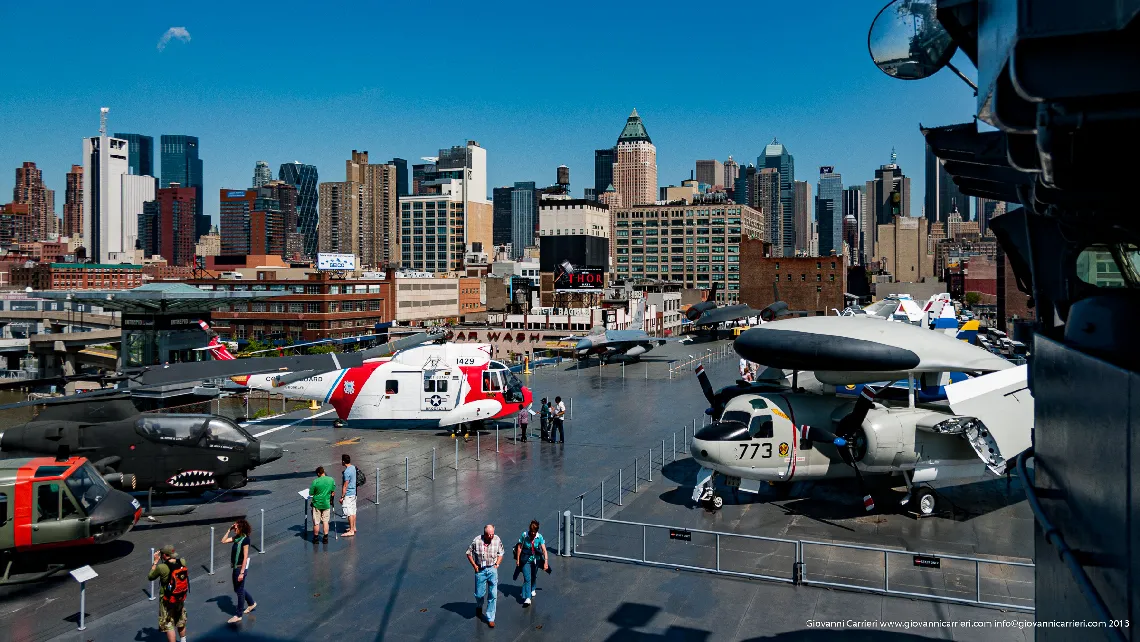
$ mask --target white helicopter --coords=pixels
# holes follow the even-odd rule
[[[920,516],[934,513],[936,497],[922,482],[977,478],[987,469],[1000,476],[1016,456],[1029,447],[1034,403],[1026,383],[1027,369],[955,338],[915,326],[832,316],[781,320],[749,330],[736,340],[734,348],[745,359],[770,366],[759,382],[733,385],[715,393],[702,367],[696,370],[715,421],[695,434],[690,451],[701,466],[692,499],[720,509],[724,500],[715,490],[716,475],[724,477],[725,485],[756,493],[761,484],[854,477],[863,491],[865,510],[874,510],[874,501],[863,480],[863,475],[901,475],[908,491],[901,504],[911,504]],[[866,385],[875,382],[906,382],[906,388]],[[783,369],[793,371],[791,387],[782,379]],[[854,401],[851,392],[862,392]]]

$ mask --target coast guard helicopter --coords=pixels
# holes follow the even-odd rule
[[[908,490],[902,504],[911,504],[921,516],[935,511],[935,497],[928,488],[915,485],[936,480],[977,478],[988,469],[999,476],[1019,453],[1029,446],[1034,403],[1026,384],[1027,370],[968,343],[915,326],[832,316],[782,320],[749,330],[736,340],[734,348],[745,359],[770,366],[766,372],[792,370],[794,380],[804,371],[814,371],[806,385],[783,386],[776,376],[714,392],[702,368],[697,371],[715,422],[696,433],[691,445],[692,456],[701,465],[692,499],[720,509],[724,500],[715,490],[715,476],[721,475],[728,486],[755,493],[763,481],[772,483],[854,477],[863,492],[866,511],[875,507],[862,475],[901,475]],[[834,394],[837,388],[863,387],[858,400]],[[865,385],[882,382],[907,381],[906,389]],[[965,379],[946,385],[951,373],[964,373]]]
[[[291,398],[301,398],[332,404],[338,416],[337,426],[350,422],[355,427],[392,428],[447,427],[479,428],[484,422],[510,417],[527,407],[532,401],[531,391],[502,363],[491,360],[490,344],[443,343],[421,345],[403,350],[390,357],[368,360],[360,366],[323,372],[279,373],[248,376],[244,383],[251,389],[284,392]]]

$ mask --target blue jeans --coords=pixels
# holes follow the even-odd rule
[[[247,574],[238,580],[241,570],[235,567],[232,571],[232,579],[233,589],[237,597],[237,610],[236,615],[241,616],[246,608],[246,602],[251,605],[255,603],[253,597],[244,587],[245,580],[249,577]]]
[[[496,610],[497,594],[498,574],[497,569],[493,567],[489,567],[476,573],[476,587],[475,596],[477,605],[481,604],[486,593],[486,617],[488,622],[494,622]]]
[[[522,571],[524,580],[522,588],[522,597],[524,601],[531,598],[531,594],[535,589],[537,578],[538,568],[536,562],[528,562],[524,561],[522,565]]]

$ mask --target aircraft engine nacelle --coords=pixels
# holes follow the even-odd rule
[[[914,438],[915,428],[913,418],[909,413],[899,413],[898,410],[890,411],[884,408],[874,408],[869,411],[861,427],[862,442],[856,453],[856,458],[865,472],[876,473],[890,473],[902,468],[912,467],[917,458],[914,448]]]
[[[629,348],[623,355],[629,357],[634,357],[639,356],[643,354],[647,351],[645,347],[640,345]]]

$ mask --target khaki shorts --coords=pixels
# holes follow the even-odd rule
[[[330,520],[331,513],[331,509],[318,509],[314,507],[312,510],[312,517],[315,529],[318,524],[322,523],[327,526]]]
[[[356,501],[358,497],[354,496],[345,496],[342,501],[342,506],[343,514],[347,517],[356,515],[357,511]]]
[[[186,627],[187,619],[185,604],[168,608],[166,604],[160,600],[159,605],[159,612],[158,623],[160,632],[166,632],[178,629],[183,629]]]

